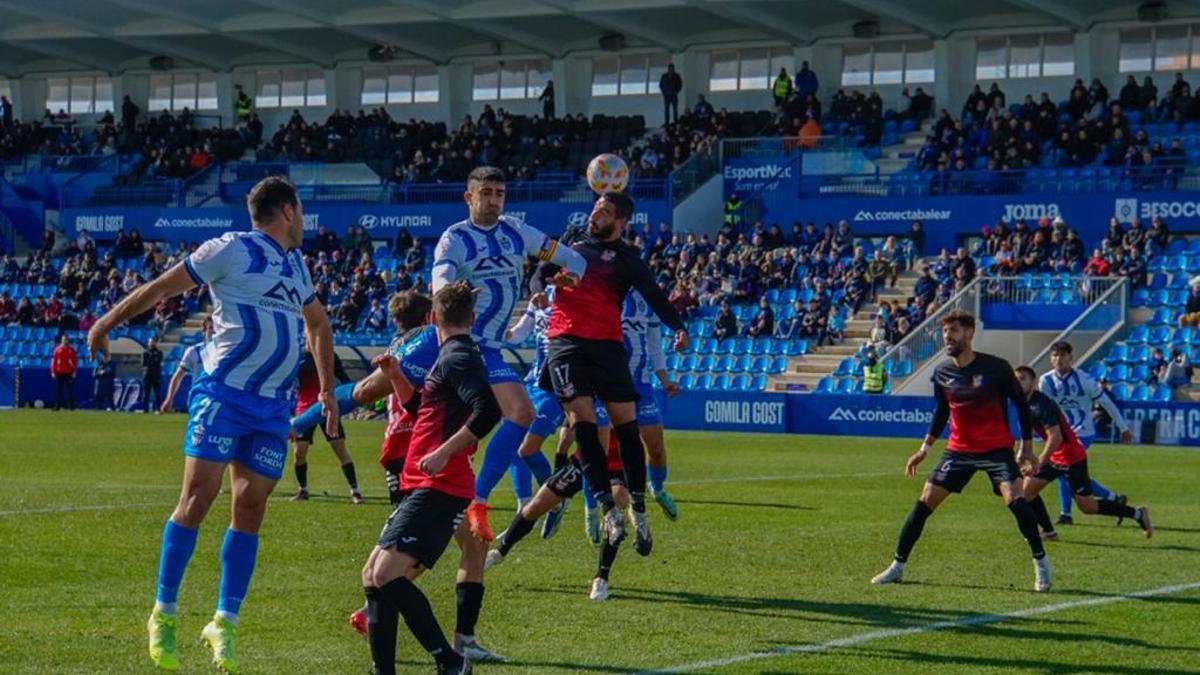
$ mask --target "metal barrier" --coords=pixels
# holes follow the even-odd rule
[[[982,295],[984,302],[1018,304],[1082,304],[1091,305],[1097,302],[1113,288],[1126,282],[1125,277],[1103,277],[1071,276],[1045,274],[1036,276],[1006,277],[988,277],[979,279],[983,285]]]
[[[1022,170],[923,171],[919,172],[905,171],[888,175],[873,173],[850,173],[822,176],[812,180],[806,175],[801,185],[802,196],[810,197],[858,195],[868,197],[912,197],[1009,194],[1051,194],[1129,191],[1188,190],[1200,189],[1200,167],[1162,167],[1138,168],[1089,166],[1080,168],[1033,168]]]
[[[721,145],[714,143],[707,143],[678,168],[672,171],[668,178],[671,203],[673,207],[678,205],[720,171],[721,165],[720,151]]]
[[[774,137],[742,138],[725,139],[721,141],[721,151],[722,161],[744,157],[773,157],[807,151],[823,151],[857,149],[848,136],[820,136],[807,138],[782,136]]]
[[[896,386],[896,393],[900,393],[899,386],[908,376],[896,375],[901,372],[900,364],[906,360],[912,363],[911,374],[916,374],[929,361],[941,353],[943,345],[940,322],[942,317],[952,310],[964,310],[978,317],[982,297],[981,288],[984,279],[977,278],[953,296],[887,351],[881,360],[888,372],[893,373],[892,377]]]
[[[1129,293],[1129,280],[1123,277],[1103,277],[1082,280],[1082,284],[1089,287],[1082,296],[1090,299],[1088,309],[1052,339],[1048,345],[1027,364],[1039,374],[1050,370],[1050,345],[1063,340],[1072,341],[1073,354],[1077,355],[1076,363],[1081,365],[1113,336],[1124,327]],[[1118,317],[1117,321],[1112,320],[1114,315]]]

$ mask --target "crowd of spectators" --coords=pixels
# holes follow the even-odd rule
[[[994,82],[986,92],[976,83],[957,119],[943,107],[914,162],[918,170],[961,171],[977,169],[1017,171],[1039,166],[1076,167],[1098,163],[1108,167],[1124,167],[1126,176],[1153,171],[1168,173],[1181,170],[1186,162],[1186,153],[1177,140],[1165,145],[1142,130],[1132,131],[1135,122],[1128,113],[1137,112],[1136,119],[1174,124],[1179,131],[1185,123],[1200,120],[1200,100],[1194,97],[1181,72],[1176,74],[1172,89],[1160,100],[1151,77],[1147,76],[1140,87],[1131,75],[1115,99],[1099,79],[1093,79],[1090,87],[1077,78],[1065,102],[1057,103],[1044,91],[1038,100],[1028,94],[1020,104],[1010,105],[1004,92]]]

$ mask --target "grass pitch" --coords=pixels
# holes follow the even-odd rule
[[[487,577],[480,641],[512,659],[508,665],[479,665],[477,673],[633,673],[678,667],[704,673],[1200,673],[1200,451],[1179,448],[1099,446],[1089,462],[1094,478],[1152,507],[1157,535],[1145,542],[1133,524],[1076,514],[1077,525],[1062,528],[1062,541],[1048,544],[1055,577],[1053,593],[1034,594],[1032,565],[1010,515],[980,476],[930,520],[901,585],[877,588],[866,582],[889,562],[898,530],[921,484],[900,474],[913,442],[743,434],[669,433],[670,489],[679,502],[682,518],[672,524],[652,505],[655,552],[642,559],[624,544],[613,571],[611,601],[593,604],[586,596],[597,556],[583,536],[580,499],[571,505],[563,530],[549,543],[532,536]],[[143,626],[152,604],[161,528],[177,497],[185,417],[9,410],[0,417],[0,673],[150,673]],[[347,429],[368,504],[351,506],[333,454],[319,441],[310,454],[310,487],[317,497],[305,504],[285,501],[295,485],[289,468],[267,513],[257,570],[241,619],[239,657],[244,673],[366,673],[369,665],[367,645],[346,626],[347,615],[360,604],[359,569],[388,512],[381,472],[375,463],[382,424],[349,423]],[[220,539],[228,521],[228,498],[222,496],[207,519],[179,598],[183,672],[210,673],[205,651],[193,642],[215,607]],[[446,631],[453,628],[453,575],[458,552],[452,545],[440,565],[421,580]],[[398,649],[402,672],[432,672],[431,661],[405,633]],[[512,516],[513,497],[505,481],[494,498],[493,527],[499,531]],[[1045,496],[1053,511],[1058,498],[1052,485]]]

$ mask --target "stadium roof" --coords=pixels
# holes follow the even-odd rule
[[[1138,3],[1125,0],[657,0],[59,0],[0,0],[0,73],[13,76],[34,72],[92,69],[113,73],[148,68],[151,57],[166,56],[177,66],[227,71],[237,66],[308,63],[329,67],[341,61],[365,61],[368,48],[379,44],[396,48],[395,58],[442,62],[488,56],[542,54],[553,57],[598,49],[601,35],[620,34],[626,47],[655,47],[678,53],[692,47],[769,40],[804,45],[823,40],[851,39],[855,23],[876,20],[881,35],[923,35],[941,37],[972,30],[1062,27],[1082,31],[1100,22],[1134,21]],[[1200,3],[1172,3],[1173,16],[1200,16]]]

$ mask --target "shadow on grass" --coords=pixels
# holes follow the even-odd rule
[[[759,502],[745,502],[718,500],[702,500],[690,499],[686,500],[680,499],[677,503],[688,505],[706,505],[778,509],[808,511],[814,511],[819,510],[813,507],[790,504]]]
[[[974,672],[985,668],[1042,673],[1079,673],[1117,675],[1142,675],[1151,671],[1156,675],[1195,675],[1196,670],[1138,666],[1103,665],[1092,662],[1066,663],[1043,659],[1023,659],[1011,654],[994,657],[963,654],[940,654],[914,650],[888,649],[866,649],[859,648],[841,652],[844,657],[847,653],[867,658],[885,659],[908,663],[936,664],[956,667],[963,672]],[[1158,650],[1162,647],[1143,643],[1144,648]]]
[[[1200,552],[1200,547],[1186,546],[1173,544],[1163,545],[1158,545],[1148,542],[1137,544],[1125,544],[1103,543],[1060,539],[1055,545],[1079,546],[1109,549],[1117,548],[1147,552],[1165,551],[1170,552]]]

